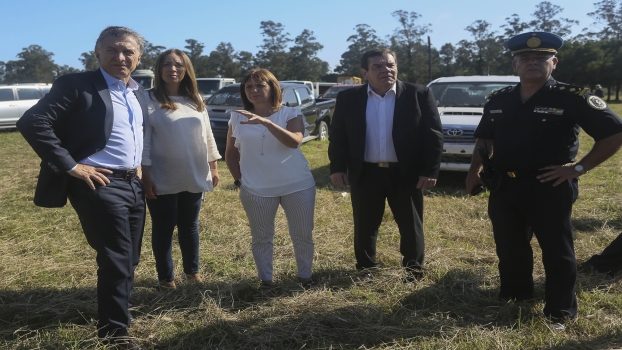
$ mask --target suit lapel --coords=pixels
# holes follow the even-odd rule
[[[113,120],[114,116],[112,102],[109,89],[105,80],[101,72],[98,70],[93,72],[94,74],[93,84],[95,85],[95,88],[103,102],[105,106],[105,112],[104,129],[106,137],[106,141],[109,138],[112,130]]]
[[[396,92],[394,109],[392,129],[392,135],[395,146],[397,138],[398,140],[397,133],[399,132],[400,118],[405,113],[402,113],[402,109],[400,101],[401,101],[401,96],[404,91],[404,86],[401,81],[397,80],[396,83]]]
[[[147,96],[148,92],[143,88],[139,86],[139,90],[134,91],[134,93],[141,107],[142,112],[143,116],[143,127],[148,117],[148,105]]]

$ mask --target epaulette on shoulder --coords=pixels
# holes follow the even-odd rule
[[[486,98],[486,100],[489,100],[497,96],[498,96],[509,93],[513,90],[515,86],[509,86],[496,90],[492,91]]]
[[[561,91],[580,96],[585,97],[589,95],[590,93],[590,89],[588,88],[583,87],[575,85],[559,82],[554,83],[556,84],[551,85],[551,90],[556,91]]]

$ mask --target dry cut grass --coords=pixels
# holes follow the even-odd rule
[[[157,291],[154,263],[150,248],[150,222],[146,229],[141,263],[137,271],[137,283],[132,297],[134,321],[130,332],[145,348],[170,349],[608,349],[622,347],[622,286],[619,277],[579,274],[577,286],[581,317],[564,332],[552,332],[541,315],[544,278],[539,249],[534,240],[536,291],[535,302],[503,303],[496,298],[498,285],[497,261],[486,209],[487,196],[469,197],[462,191],[463,174],[442,173],[438,187],[426,194],[425,211],[427,277],[415,284],[402,283],[398,248],[399,234],[387,209],[378,244],[379,259],[384,266],[371,281],[360,281],[354,269],[350,197],[328,187],[327,142],[313,142],[303,145],[318,185],[314,235],[316,247],[314,265],[317,285],[307,291],[297,286],[292,249],[283,212],[278,212],[275,245],[276,288],[268,293],[259,290],[252,258],[248,225],[225,165],[221,162],[222,185],[205,199],[201,217],[201,269],[207,279],[200,285],[188,285],[180,277],[178,290],[167,292]],[[1,132],[0,142],[3,152],[0,169],[0,349],[65,349],[104,348],[97,340],[95,330],[96,307],[95,294],[96,274],[95,255],[86,243],[72,208],[40,209],[31,204],[39,161],[17,132]],[[577,230],[576,248],[579,262],[598,252],[622,230],[622,184],[619,177],[622,158],[620,154],[581,179],[581,196],[575,207],[573,222]],[[174,252],[178,277],[182,276],[180,254],[176,246]],[[583,152],[591,143],[584,138]]]

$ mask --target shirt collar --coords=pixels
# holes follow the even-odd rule
[[[382,98],[386,96],[389,94],[396,95],[396,84],[395,82],[389,90],[388,89],[384,96],[380,95],[377,93],[372,89],[370,84],[368,82],[367,87],[367,92],[369,97],[369,95],[376,96]]]
[[[109,74],[103,69],[100,66],[100,70],[109,88],[113,88],[117,89],[126,88],[132,91],[139,90],[139,85],[131,76],[127,84],[127,85],[121,80]]]

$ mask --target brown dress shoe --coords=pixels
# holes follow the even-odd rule
[[[168,281],[164,280],[160,280],[158,283],[159,288],[162,289],[176,289],[176,285],[174,281],[175,280]]]
[[[199,283],[203,282],[203,279],[201,275],[197,273],[193,273],[195,274],[186,274],[186,279],[188,282],[195,283]]]

